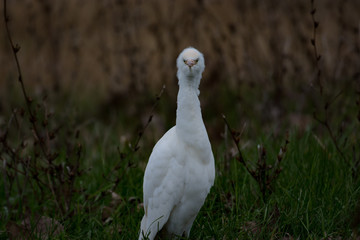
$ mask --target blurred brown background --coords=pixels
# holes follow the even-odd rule
[[[95,1],[73,0],[69,1],[49,0],[12,0],[7,2],[11,31],[15,42],[21,46],[19,56],[26,86],[34,97],[47,93],[62,108],[72,107],[84,118],[91,116],[106,118],[115,111],[123,121],[118,124],[126,125],[137,117],[144,123],[157,94],[165,83],[166,89],[154,120],[164,129],[173,124],[175,117],[177,86],[175,59],[182,49],[188,46],[194,46],[204,53],[206,68],[200,88],[203,114],[211,135],[217,136],[223,127],[221,113],[225,113],[236,127],[240,128],[245,121],[250,128],[258,126],[275,132],[294,127],[305,129],[313,121],[312,112],[321,106],[321,98],[315,81],[316,73],[313,48],[310,42],[313,32],[310,0],[275,1],[245,0],[241,1],[229,0],[168,1],[160,0],[113,0]],[[345,121],[356,115],[355,100],[360,87],[360,0],[317,0],[315,17],[319,24],[316,42],[321,59],[320,64],[325,90],[325,98],[330,98],[343,90],[338,106],[334,106],[337,116],[344,116]],[[1,50],[0,59],[0,114],[5,116],[21,96],[17,80],[17,74],[10,47],[6,37],[4,25],[1,26],[0,41]]]

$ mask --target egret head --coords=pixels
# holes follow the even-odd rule
[[[177,59],[178,77],[180,79],[182,75],[188,78],[196,78],[200,80],[203,71],[204,71],[205,67],[205,63],[204,59],[203,54],[196,49],[192,47],[188,47],[182,51]]]

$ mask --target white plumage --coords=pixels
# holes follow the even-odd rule
[[[139,240],[146,236],[151,240],[155,238],[156,234],[161,230],[168,236],[184,236],[188,237],[193,223],[209,192],[214,182],[215,174],[214,159],[207,133],[202,118],[200,104],[198,97],[199,93],[198,89],[205,66],[203,55],[196,49],[190,47],[183,50],[177,60],[179,87],[177,102],[176,126],[172,127],[156,144],[151,154],[145,171],[143,187],[144,215],[141,224]]]

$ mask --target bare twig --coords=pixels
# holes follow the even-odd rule
[[[263,145],[258,145],[258,149],[259,155],[257,163],[255,169],[251,169],[245,160],[242,153],[240,146],[240,140],[241,132],[232,129],[226,119],[225,115],[222,115],[224,121],[229,130],[229,131],[236,146],[238,151],[238,156],[235,158],[243,165],[247,171],[254,179],[257,183],[259,187],[263,201],[266,202],[269,196],[272,192],[274,183],[278,177],[282,170],[280,165],[287,150],[287,147],[289,143],[288,136],[288,132],[286,135],[285,145],[281,147],[274,166],[268,164],[267,159],[267,154],[265,149]]]
[[[311,39],[311,43],[313,47],[314,51],[314,58],[316,66],[317,72],[316,79],[319,86],[320,92],[322,96],[323,94],[323,85],[321,81],[321,70],[319,66],[319,62],[321,58],[321,54],[320,56],[318,53],[316,38],[317,37],[316,32],[319,25],[319,22],[315,20],[315,17],[316,9],[314,5],[314,0],[310,0],[311,4],[311,16],[313,24],[313,34]]]
[[[145,125],[138,134],[138,137],[134,144],[133,151],[135,151],[135,152],[140,148],[139,143],[145,131],[151,122],[154,115],[155,108],[156,108],[159,103],[159,101],[166,87],[167,86],[163,85],[161,90],[157,96],[156,97],[155,103],[153,104],[147,123]]]
[[[323,106],[324,114],[325,115],[323,119],[320,118],[314,110],[313,115],[315,120],[325,127],[329,134],[332,141],[340,155],[346,164],[351,165],[341,149],[339,145],[337,136],[334,134],[329,122],[329,107],[337,100],[339,96],[341,96],[343,92],[342,90],[337,94],[329,101],[325,100],[324,87],[321,78],[321,69],[319,63],[321,56],[318,52],[317,43],[316,41],[317,37],[317,30],[319,23],[315,18],[316,9],[314,5],[314,0],[310,0],[311,6],[311,17],[313,24],[313,34],[311,39],[311,43],[313,47],[315,67],[317,72],[316,78],[319,86],[319,92],[324,104]]]
[[[241,150],[239,144],[240,140],[239,135],[240,137],[240,134],[236,134],[238,133],[232,129],[231,128],[224,114],[222,114],[222,117],[225,123],[228,128],[233,140],[234,141],[238,151],[239,155],[237,158],[238,161],[242,163],[248,172],[255,178],[257,178],[256,173],[252,170],[249,167],[246,162],[244,158]]]
[[[7,208],[10,209],[10,203],[9,198],[10,200],[10,195],[7,182],[7,173],[6,175],[7,169],[7,164],[6,159],[3,159],[0,155],[0,159],[1,159],[3,163],[2,170],[3,170],[2,172],[4,184],[4,189],[6,200]]]
[[[15,120],[17,125],[16,126],[19,131],[19,137],[20,139],[25,137],[21,131],[21,127],[17,118],[18,109],[14,109],[13,114],[10,119],[7,127],[0,137],[1,148],[0,151],[8,156],[8,159],[13,161],[6,161],[6,166],[7,176],[13,177],[9,182],[10,187],[15,180],[18,187],[19,195],[21,199],[19,199],[20,204],[24,201],[23,190],[27,188],[26,184],[30,184],[34,192],[40,191],[42,200],[45,194],[45,190],[49,190],[62,217],[69,208],[69,206],[75,186],[75,177],[81,175],[80,166],[80,161],[82,148],[80,144],[75,148],[72,142],[68,147],[69,150],[65,159],[65,163],[59,163],[55,161],[59,156],[60,150],[54,151],[51,141],[55,138],[62,126],[58,126],[53,129],[50,128],[49,122],[51,114],[48,110],[45,97],[43,99],[42,103],[35,106],[26,89],[18,56],[20,46],[13,41],[9,25],[9,17],[7,13],[7,0],[4,0],[4,7],[3,11],[7,36],[10,44],[15,61],[18,75],[18,80],[20,84],[23,97],[24,97],[30,130],[26,134],[30,135],[33,140],[32,151],[28,156],[22,157],[23,150],[27,147],[27,142],[23,139],[20,145],[14,148],[8,142],[8,134],[11,122]],[[24,110],[20,110],[20,116],[24,117]],[[25,179],[18,178],[22,175]],[[75,160],[69,157],[70,154]],[[38,188],[35,190],[35,183]]]
[[[40,144],[40,147],[43,153],[46,158],[47,159],[49,153],[46,148],[44,141],[36,124],[37,119],[32,109],[32,104],[33,100],[28,96],[23,79],[22,74],[21,68],[17,54],[18,53],[20,49],[20,45],[18,44],[14,44],[10,30],[8,25],[9,21],[9,18],[7,12],[7,0],[4,0],[4,7],[3,11],[7,36],[12,49],[13,55],[15,60],[18,73],[18,80],[21,86],[22,91],[25,101],[30,120],[31,123],[36,136]]]
[[[119,147],[117,149],[119,156],[119,162],[113,167],[113,171],[110,173],[116,176],[114,180],[110,180],[112,179],[107,176],[103,175],[103,178],[109,182],[113,182],[112,191],[116,191],[115,190],[123,177],[127,169],[135,165],[129,160],[128,161],[126,166],[122,173],[120,174],[115,171],[118,171],[121,167],[125,158],[130,159],[131,154],[132,154],[138,151],[140,147],[139,144],[140,141],[143,136],[145,131],[151,123],[155,110],[159,103],[161,97],[165,89],[165,85],[164,84],[162,88],[160,91],[156,96],[155,102],[152,107],[148,120],[145,125],[142,129],[138,134],[138,136],[133,146],[131,144],[130,147],[130,154],[127,154],[121,151]]]

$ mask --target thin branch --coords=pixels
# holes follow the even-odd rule
[[[151,110],[150,115],[147,122],[143,128],[138,134],[138,137],[134,145],[133,149],[135,152],[140,148],[139,143],[145,131],[151,122],[155,111],[155,109],[159,103],[159,101],[166,87],[167,86],[163,85],[162,89],[156,97],[155,103],[153,105]]]
[[[6,159],[3,159],[0,155],[0,158],[3,162],[2,171],[3,169],[3,175],[2,173],[3,177],[4,185],[4,189],[6,200],[6,204],[8,209],[10,209],[10,196],[9,189],[6,187],[8,186],[7,183],[7,173],[6,175],[7,169],[6,171],[7,166]]]
[[[321,120],[316,114],[314,111],[313,115],[315,120],[317,121],[324,126],[327,130],[333,143],[334,143],[336,149],[340,154],[342,159],[349,165],[351,165],[350,164],[346,158],[344,154],[340,148],[336,138],[327,120],[327,117],[325,120]]]
[[[338,97],[342,95],[343,91],[342,90],[337,94],[329,101],[324,101],[323,85],[321,81],[321,69],[319,65],[319,60],[320,62],[321,55],[318,54],[317,43],[316,41],[317,33],[316,31],[320,23],[316,21],[315,18],[316,9],[314,5],[314,0],[310,0],[311,6],[311,13],[310,11],[312,21],[313,23],[313,33],[311,41],[311,43],[313,47],[314,55],[314,59],[317,72],[317,81],[319,85],[320,91],[320,95],[323,99],[324,103],[323,109],[324,107],[325,114],[324,119],[320,119],[314,111],[313,115],[314,119],[326,128],[334,145],[335,145],[336,149],[340,154],[342,159],[349,165],[350,165],[349,161],[346,158],[344,154],[341,150],[338,143],[337,138],[334,134],[331,128],[328,120],[329,108],[337,99]]]
[[[311,4],[311,16],[313,24],[313,33],[311,41],[312,47],[313,45],[314,55],[314,60],[316,65],[317,73],[316,79],[320,89],[320,94],[323,95],[323,86],[321,80],[321,70],[319,64],[320,58],[321,60],[321,55],[318,54],[317,44],[316,39],[317,41],[317,37],[316,32],[319,25],[319,22],[315,20],[315,17],[316,9],[314,5],[314,0],[310,0]]]
[[[19,61],[17,54],[21,47],[17,44],[15,45],[12,38],[8,23],[9,23],[9,18],[7,12],[7,0],[4,0],[4,5],[3,12],[7,37],[11,46],[14,58],[16,63],[18,74],[18,79],[20,83],[23,95],[25,99],[27,110],[29,114],[31,123],[37,138],[39,141],[41,150],[46,158],[47,160],[48,158],[48,149],[45,147],[43,139],[40,133],[36,124],[37,119],[35,115],[32,110],[31,103],[32,103],[32,99],[28,96],[23,80],[22,73]]]
[[[119,173],[113,174],[121,168],[122,160],[126,158],[127,156],[128,155],[122,152],[118,146],[117,150],[119,155],[120,161],[114,166],[112,172],[111,170],[110,174],[116,175],[115,180],[112,180],[111,177],[103,175],[103,177],[106,181],[114,183],[113,184],[112,189],[114,192],[121,180],[125,174],[127,169],[133,166],[133,165],[129,160],[127,165],[120,175]],[[156,95],[155,103],[153,105],[147,122],[143,128],[138,134],[138,137],[135,142],[134,147],[130,146],[132,153],[136,152],[140,149],[139,143],[145,131],[151,123],[155,110],[159,103],[161,97],[166,87],[164,84],[162,88],[159,93],[159,94]]]
[[[48,181],[50,185],[49,186],[54,199],[57,206],[60,211],[59,211],[63,218],[64,211],[58,200],[58,197],[55,192],[54,188],[52,184],[52,182],[50,178],[50,174],[48,173],[47,175]]]
[[[234,134],[234,130],[232,130],[227,120],[225,115],[223,114],[222,113],[222,117],[229,131],[231,136],[232,136],[233,140],[234,141],[237,148],[239,154],[238,158],[239,162],[241,162],[249,173],[256,179],[257,179],[257,176],[255,172],[249,168],[244,158],[241,150],[239,145],[240,139]]]

